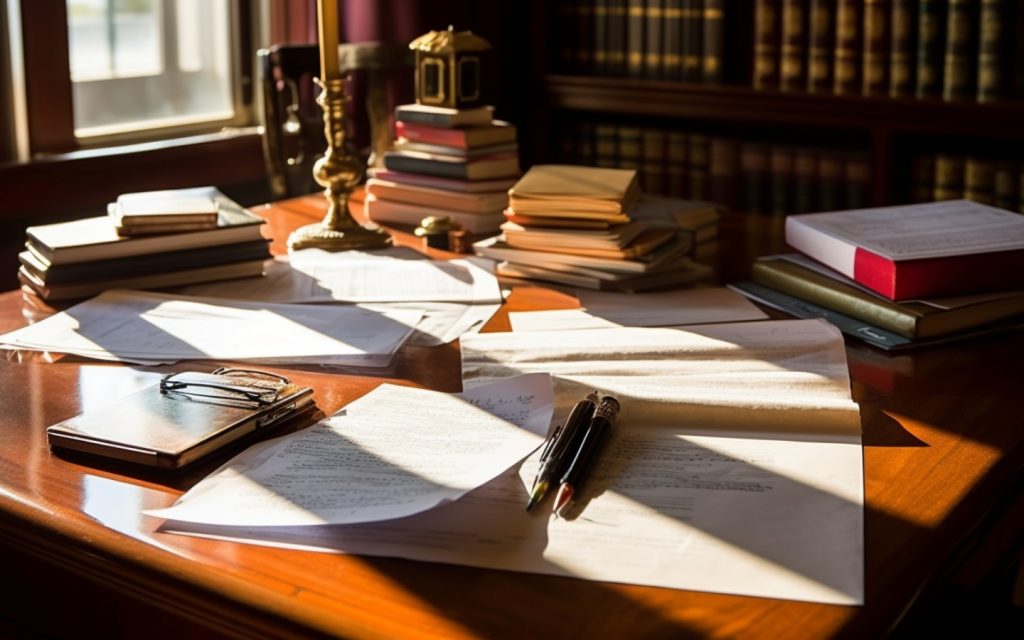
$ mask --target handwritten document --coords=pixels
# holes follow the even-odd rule
[[[509,313],[510,321],[514,331],[559,330],[568,329],[611,328],[618,326],[647,327],[673,326],[768,319],[766,315],[744,297],[728,289],[715,287],[699,289],[633,294],[584,290],[578,290],[577,295],[583,309],[522,312]]]
[[[268,545],[414,559],[615,582],[843,604],[863,603],[863,486],[859,409],[851,399],[843,344],[838,331],[823,322],[799,320],[700,326],[686,329],[636,329],[480,334],[462,340],[464,381],[470,394],[478,385],[528,372],[553,371],[557,423],[586,389],[617,394],[623,402],[619,421],[576,506],[564,519],[549,518],[550,499],[528,514],[524,509],[540,452],[457,500],[411,516],[386,522],[316,527],[228,527],[166,523],[164,529]]]
[[[181,522],[238,526],[295,526],[379,521],[405,517],[457,499],[502,473],[538,447],[549,426],[552,409],[551,380],[546,374],[534,374],[480,387],[461,396],[385,384],[313,427],[268,443],[240,455],[182,496],[174,506],[149,513]]]
[[[0,336],[0,344],[9,348],[68,353],[99,359],[146,363],[201,359],[240,360],[259,362],[385,366],[419,321],[421,313],[412,310],[376,311],[353,306],[337,307],[259,303],[176,296],[149,292],[112,290],[22,329]]]

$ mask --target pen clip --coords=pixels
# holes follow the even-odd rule
[[[547,440],[542,450],[539,461],[542,463],[546,461],[550,454],[554,444],[558,439],[563,429],[563,425],[558,425]]]

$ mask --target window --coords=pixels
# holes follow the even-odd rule
[[[169,138],[219,131],[224,127],[255,124],[252,101],[252,72],[262,17],[266,12],[266,0],[5,0],[20,16],[21,45],[24,68],[24,98],[29,142],[21,157]]]
[[[227,0],[66,0],[75,136],[81,140],[104,135],[196,124],[241,124],[245,119],[238,117],[245,108],[235,99],[239,92],[236,81],[240,74],[233,73],[238,57],[233,36],[231,5]]]

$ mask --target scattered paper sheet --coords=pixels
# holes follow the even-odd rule
[[[500,303],[502,298],[492,261],[478,258],[455,259],[448,261],[432,260],[408,248],[395,247],[375,252],[328,252],[318,249],[306,249],[275,258],[268,266],[265,277],[234,281],[226,288],[223,283],[193,285],[180,289],[186,295],[229,297],[233,299],[296,303],[325,302],[377,303],[384,302],[433,302]]]
[[[371,366],[386,366],[420,319],[422,313],[410,310],[376,311],[353,307],[258,303],[119,290],[112,290],[22,329],[0,336],[0,345],[9,348],[67,353],[100,359],[144,363],[202,359],[260,362]]]
[[[311,527],[231,527],[165,523],[163,530],[277,546],[432,561],[607,581],[842,604],[863,603],[863,486],[859,409],[851,399],[844,347],[838,330],[819,321],[771,321],[674,329],[642,329],[482,334],[462,340],[465,383],[471,393],[477,385],[531,371],[554,371],[557,418],[562,419],[573,403],[592,388],[619,396],[624,409],[593,475],[583,487],[581,504],[564,519],[550,519],[550,499],[528,514],[524,509],[539,454],[458,500],[412,516],[381,523]]]
[[[408,344],[419,346],[435,346],[448,343],[467,333],[476,332],[496,313],[503,298],[491,260],[475,258],[435,261],[403,246],[372,252],[355,251],[332,253],[317,249],[306,249],[268,261],[265,277],[233,280],[229,286],[224,282],[193,285],[174,289],[183,295],[285,303],[315,303],[336,302],[363,303],[364,307],[386,312],[392,310],[414,310],[422,313],[422,318],[408,340]]]
[[[237,526],[294,526],[382,521],[411,515],[457,499],[502,473],[538,447],[549,427],[552,409],[551,380],[547,374],[533,374],[479,387],[462,396],[385,384],[315,426],[250,449],[195,486],[170,507],[146,513],[180,522]]]
[[[699,289],[630,294],[625,293],[577,290],[582,309],[521,312],[509,313],[511,325],[514,331],[528,331],[607,328],[622,326],[642,327],[673,326],[768,319],[766,315],[744,297],[725,288],[705,288]]]

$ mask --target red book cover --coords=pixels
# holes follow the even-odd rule
[[[967,200],[951,201],[789,216],[786,221],[786,241],[793,248],[893,300],[1024,288],[1024,216]]]
[[[396,132],[398,137],[407,139],[412,142],[453,147],[464,149],[516,141],[516,128],[511,124],[499,121],[494,121],[489,125],[479,127],[457,128],[445,128],[401,121],[396,121]]]

